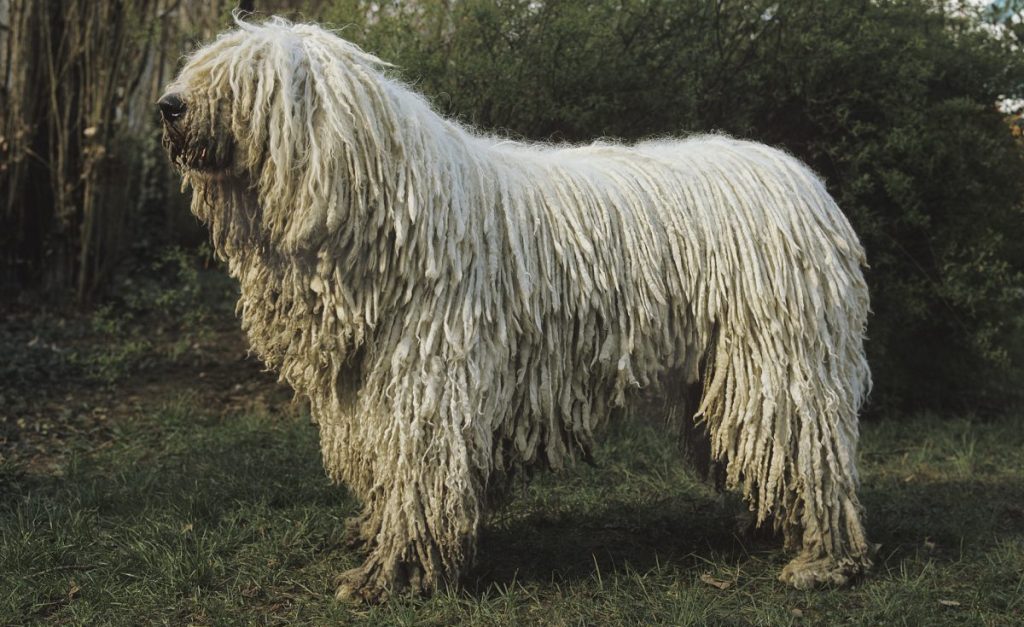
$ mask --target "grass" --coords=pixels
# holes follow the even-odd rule
[[[715,495],[688,475],[672,444],[651,427],[614,430],[600,451],[597,465],[539,477],[489,520],[481,540],[478,564],[458,590],[447,590],[429,599],[399,598],[379,607],[350,607],[333,601],[332,575],[357,564],[361,558],[342,544],[342,522],[358,507],[342,490],[329,485],[320,466],[314,426],[300,418],[250,411],[225,415],[189,398],[113,421],[105,438],[80,448],[55,470],[16,460],[0,467],[0,624],[248,624],[515,625],[720,624],[1007,625],[1024,623],[1024,432],[1015,418],[987,422],[919,417],[864,425],[863,492],[873,541],[881,543],[876,570],[852,589],[800,592],[783,587],[774,577],[787,558],[776,541],[746,539],[735,534],[736,502]]]

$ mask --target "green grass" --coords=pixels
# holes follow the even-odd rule
[[[851,589],[801,592],[783,587],[774,577],[787,558],[776,541],[743,539],[735,534],[736,503],[713,494],[688,475],[672,444],[654,428],[616,429],[600,450],[597,467],[580,466],[558,475],[542,475],[492,516],[481,539],[478,564],[458,590],[447,590],[429,599],[399,598],[379,607],[351,607],[334,602],[332,577],[361,559],[342,544],[342,523],[357,507],[344,491],[329,485],[320,466],[314,426],[301,419],[260,415],[211,415],[187,399],[162,409],[115,422],[110,439],[75,457],[55,474],[18,461],[0,467],[0,623],[143,624],[306,623],[310,624],[501,625],[724,624],[1007,625],[1024,623],[1024,430],[1017,419],[984,422],[921,417],[864,425],[863,494],[873,540],[882,544],[874,573]],[[701,580],[702,574],[730,584],[723,590]]]

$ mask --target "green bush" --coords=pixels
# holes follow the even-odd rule
[[[1020,313],[1024,298],[1024,157],[996,104],[1001,98],[1024,96],[1024,57],[1012,39],[979,27],[978,18],[948,9],[942,0],[863,1],[829,0],[729,3],[668,0],[465,0],[455,3],[376,2],[337,0],[326,10],[307,13],[346,27],[342,34],[399,66],[398,72],[432,99],[440,111],[485,129],[529,139],[584,142],[601,136],[627,139],[719,131],[784,147],[819,171],[867,245],[874,312],[867,344],[876,379],[875,406],[996,408],[1012,391],[1012,377],[1020,373]]]
[[[0,365],[0,400],[29,397],[37,387],[59,386],[66,390],[73,385],[111,385],[154,366],[187,362],[196,347],[210,339],[210,318],[230,316],[238,289],[223,273],[200,270],[196,253],[177,247],[164,247],[146,256],[137,253],[109,282],[105,302],[86,313],[76,314],[67,310],[49,310],[39,307],[7,312],[0,325],[0,351],[7,357]]]

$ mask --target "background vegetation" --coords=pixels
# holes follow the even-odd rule
[[[1024,157],[1019,112],[997,106],[1024,97],[1021,2],[1003,0],[997,9],[974,9],[941,0],[864,0],[716,1],[641,0],[269,1],[242,5],[335,24],[351,39],[397,65],[396,72],[431,97],[439,110],[480,128],[522,139],[579,142],[601,137],[631,139],[719,131],[784,147],[812,165],[824,178],[867,245],[873,302],[869,349],[876,380],[875,407],[997,409],[1012,399],[1024,349],[1021,315],[1024,303]],[[6,297],[43,294],[52,301],[94,304],[118,292],[118,272],[150,265],[163,246],[177,244],[193,250],[201,238],[187,212],[159,147],[152,104],[184,52],[228,24],[234,3],[175,0],[73,0],[59,3],[1,0],[0,65],[6,68],[0,90],[0,280]]]

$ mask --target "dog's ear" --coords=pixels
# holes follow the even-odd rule
[[[310,75],[310,63],[298,38],[290,37],[274,41],[263,48],[252,67],[253,79],[238,96],[235,134],[245,146],[243,164],[253,175],[262,211],[263,225],[273,240],[290,248],[314,233],[324,221],[322,216],[326,195],[324,173],[319,171],[323,164],[319,135],[316,127],[319,95]]]
[[[287,250],[300,250],[316,244],[340,230],[355,234],[373,222],[370,209],[382,203],[393,171],[386,162],[394,144],[395,118],[382,87],[381,78],[363,57],[350,52],[359,49],[319,29],[284,39],[265,49],[265,57],[255,66],[256,75],[251,91],[244,94],[239,105],[248,108],[244,132],[248,134],[247,166],[254,175],[263,215],[263,225],[275,240]]]

